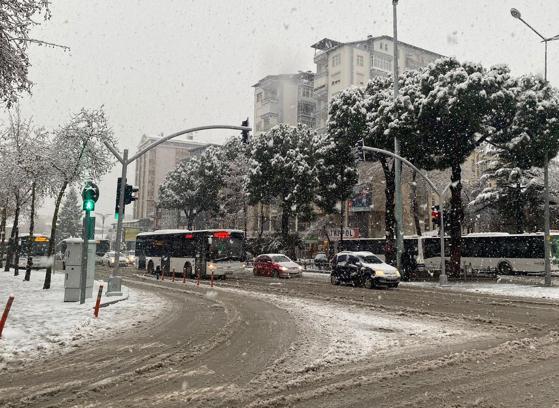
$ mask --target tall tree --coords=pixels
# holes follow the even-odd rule
[[[252,205],[262,200],[269,200],[276,197],[281,211],[281,235],[284,245],[288,246],[288,250],[293,253],[295,248],[289,246],[289,223],[290,217],[298,215],[308,215],[311,211],[311,204],[314,198],[315,186],[317,185],[315,155],[318,140],[315,132],[303,125],[295,127],[281,124],[266,132],[254,137],[251,155],[251,170],[248,183],[249,199]]]
[[[500,98],[506,95],[498,85],[499,76],[492,73],[502,67],[494,68],[489,74],[481,65],[470,63],[461,63],[453,58],[442,58],[429,65],[419,76],[419,86],[423,97],[420,102],[418,121],[419,132],[413,140],[419,146],[425,147],[422,166],[428,170],[451,168],[450,235],[451,258],[450,273],[457,276],[460,271],[461,243],[461,227],[464,214],[461,195],[462,189],[462,174],[461,165],[472,152],[491,135],[485,128],[487,118],[492,116],[492,110],[499,107],[501,102]]]
[[[359,139],[363,138],[366,127],[366,115],[360,108],[363,98],[363,91],[358,88],[350,88],[339,93],[331,100],[329,110],[330,118],[328,124],[328,132],[319,141],[319,147],[317,151],[317,174],[318,182],[316,200],[316,204],[327,213],[335,213],[336,202],[340,203],[339,223],[340,233],[340,244],[343,239],[343,228],[345,204],[352,196],[354,188],[358,181],[357,160],[354,153],[356,144]]]
[[[82,221],[83,212],[80,204],[78,195],[75,188],[71,188],[68,193],[60,209],[57,226],[56,241],[57,243],[64,239],[72,237],[77,237],[81,236],[82,231],[81,219]]]
[[[52,181],[48,187],[50,193],[55,199],[48,253],[49,258],[53,256],[54,250],[59,209],[64,195],[68,186],[86,179],[96,180],[110,170],[114,164],[114,158],[104,143],[116,146],[116,141],[103,110],[100,108],[95,110],[89,110],[83,109],[72,117],[67,125],[62,126],[55,131],[53,140],[48,151],[49,161],[52,167],[53,175]],[[46,274],[43,289],[50,289],[52,267],[48,266]]]
[[[19,93],[30,91],[32,84],[28,77],[28,71],[30,63],[27,53],[27,48],[30,43],[69,49],[66,47],[31,38],[29,34],[32,27],[38,25],[36,17],[41,16],[46,20],[50,18],[49,0],[0,0],[0,62],[0,101],[8,107],[16,102]]]
[[[201,155],[184,160],[172,171],[166,177],[159,190],[159,207],[167,209],[179,209],[185,213],[188,229],[192,229],[196,218],[203,214],[209,215],[218,214],[220,209],[219,202],[219,192],[223,184],[223,172],[224,168],[220,150],[215,147],[209,147]]]

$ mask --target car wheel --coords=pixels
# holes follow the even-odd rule
[[[367,289],[372,289],[374,286],[374,282],[372,278],[373,277],[367,276],[364,281],[364,285],[363,286]]]
[[[258,275],[257,270],[256,268],[253,268],[253,275],[256,276]]]
[[[273,279],[274,278],[278,278],[279,276],[278,271],[276,270],[274,270],[272,274]]]
[[[396,284],[391,284],[390,287],[393,288],[397,288],[399,284],[400,283],[394,283]]]
[[[503,261],[500,265],[499,263],[498,269],[499,273],[503,275],[509,275],[513,274],[513,272],[512,268],[508,263],[504,262]]]
[[[147,269],[148,274],[153,274],[154,272],[154,267],[153,262],[150,261],[148,264]]]
[[[333,273],[331,273],[330,278],[331,284],[334,285],[340,285],[340,282],[336,275]]]
[[[190,276],[192,273],[192,267],[190,263],[186,261],[183,267],[183,276],[185,276],[190,277]]]

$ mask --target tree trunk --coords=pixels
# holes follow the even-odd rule
[[[54,263],[54,251],[56,236],[56,227],[58,219],[59,208],[60,206],[68,183],[64,182],[59,191],[55,201],[55,206],[51,223],[51,230],[49,242],[48,247],[47,256],[49,260],[47,269],[46,270],[45,278],[43,286],[43,289],[50,289],[51,283],[51,278],[52,270]]]
[[[7,200],[6,203],[2,209],[1,217],[0,230],[0,268],[4,267],[3,266],[3,262],[5,250],[5,242],[6,228],[7,210],[6,206],[7,204]]]
[[[14,217],[13,231],[12,251],[12,255],[14,267],[14,276],[19,276],[19,265],[20,249],[18,244],[19,234],[19,215],[20,211],[19,194],[16,194],[16,209]]]
[[[523,204],[520,181],[516,183],[515,190],[515,201],[514,199],[516,217],[515,215],[516,231],[517,234],[522,234],[524,231],[524,219]]]
[[[462,187],[461,180],[461,169],[460,164],[454,164],[452,167],[451,182],[450,223],[450,276],[458,277],[460,273],[461,253],[461,226],[464,214],[462,205],[461,196]]]
[[[419,211],[419,207],[417,197],[417,186],[416,182],[417,172],[413,169],[412,176],[412,183],[411,187],[412,195],[412,205],[414,221],[416,233],[419,237],[422,234],[420,222]]]
[[[30,218],[29,235],[27,253],[27,260],[26,271],[24,279],[26,281],[30,281],[31,269],[33,264],[32,257],[33,242],[34,230],[35,204],[36,192],[36,186],[35,181],[32,184],[31,198],[30,211]]]
[[[287,208],[283,207],[282,206],[281,225],[281,231],[282,239],[286,244],[288,240],[289,230],[289,212]]]
[[[344,220],[344,216],[345,200],[340,200],[340,215],[339,224],[340,238],[338,242],[338,252],[343,250],[343,238]]]
[[[8,249],[6,259],[6,264],[4,270],[6,272],[8,272],[11,264],[13,264],[17,250],[17,231],[19,219],[20,204],[19,201],[19,194],[16,194],[15,206],[14,219],[11,232],[10,240],[8,245]],[[19,269],[15,268],[15,276],[19,275],[18,274],[18,270]]]
[[[386,159],[380,159],[384,174],[385,180],[385,237],[386,241],[385,248],[385,262],[394,266],[396,260],[395,253],[395,226],[396,222],[395,217],[395,188],[394,167],[394,163],[389,164]]]

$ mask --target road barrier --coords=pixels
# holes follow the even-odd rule
[[[99,287],[97,298],[94,311],[94,317],[97,318],[98,318],[100,305],[102,294],[103,289],[103,285],[101,284]]]
[[[16,297],[12,294],[10,294],[1,319],[0,322],[0,338],[2,337],[2,333],[10,310],[14,299]]]

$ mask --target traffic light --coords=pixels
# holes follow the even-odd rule
[[[119,214],[120,194],[122,182],[122,178],[120,176],[117,181],[116,199],[115,204],[115,219],[118,220]],[[124,208],[123,211],[124,213]]]
[[[137,198],[138,197],[133,194],[139,191],[139,188],[131,185],[126,184],[128,185],[125,186],[125,190],[124,203],[125,205],[129,204],[136,200]]]
[[[354,152],[355,159],[358,161],[364,161],[364,150],[363,152],[364,139],[359,139],[355,145]]]
[[[434,225],[440,226],[440,209],[439,205],[435,205],[433,206],[432,207],[432,211],[431,213],[433,226]]]
[[[99,195],[99,190],[97,186],[92,181],[87,181],[82,191],[82,195],[83,203],[82,210],[90,212],[95,210],[95,203],[98,199]]]
[[[247,130],[242,130],[241,133],[242,139],[241,139],[243,144],[248,144],[249,142],[249,131]],[[249,119],[247,118],[246,120],[242,121],[242,122],[241,126],[245,127],[249,127]]]

